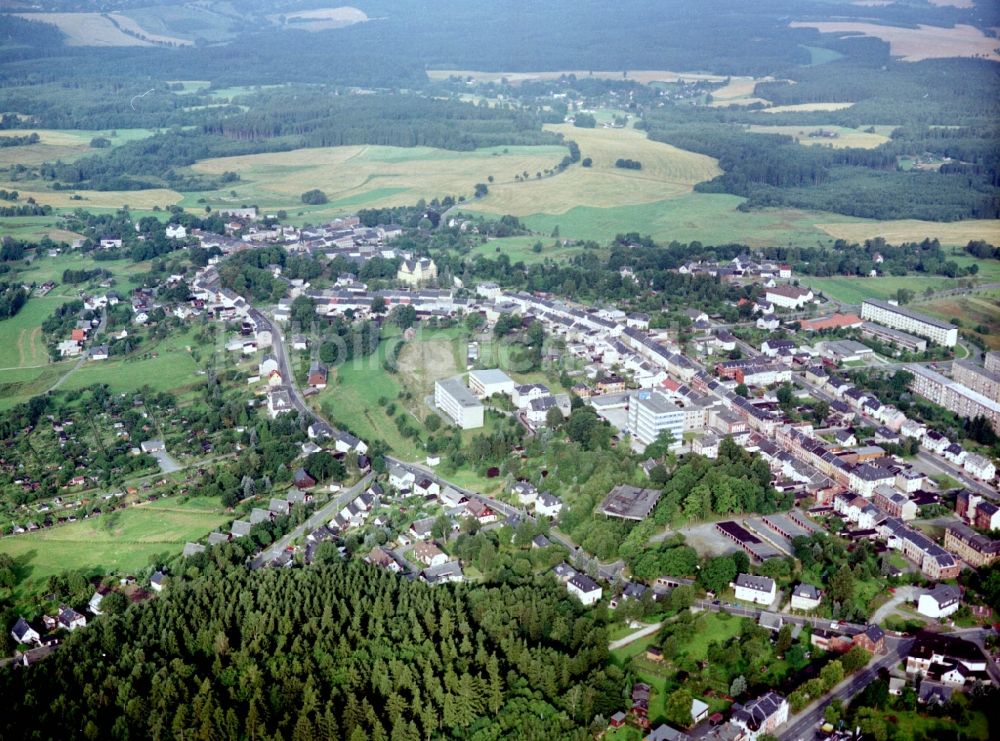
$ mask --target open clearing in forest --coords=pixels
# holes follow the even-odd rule
[[[180,551],[186,542],[199,540],[231,518],[222,508],[219,502],[201,498],[186,504],[173,498],[136,506],[93,518],[17,536],[0,538],[0,552],[12,556],[26,575],[26,580],[18,588],[28,590],[41,586],[49,576],[65,572],[67,568],[104,573],[138,571],[149,565],[150,558],[162,554],[172,555]]]
[[[241,181],[231,186],[237,193],[234,203],[256,203],[266,208],[283,208],[313,216],[351,212],[361,208],[411,204],[422,198],[428,199],[448,195],[472,197],[475,185],[493,177],[495,184],[513,183],[515,176],[527,171],[531,174],[555,167],[568,152],[561,145],[492,147],[469,151],[455,151],[424,147],[409,148],[367,145],[301,149],[292,151],[210,159],[199,162],[191,168],[200,173],[214,175],[229,171],[240,173]],[[327,195],[330,203],[319,207],[305,207],[300,200],[301,193],[316,187]],[[198,193],[214,206],[230,197],[229,189],[212,194]]]
[[[779,134],[793,137],[798,143],[808,146],[826,146],[834,148],[874,148],[888,141],[894,126],[864,126],[856,128],[833,125],[807,126],[796,125],[750,125],[749,130],[754,133]],[[871,132],[865,130],[870,128],[875,130]],[[837,136],[828,136],[832,133]]]
[[[849,108],[855,104],[852,102],[818,102],[814,103],[805,103],[773,106],[768,108],[761,109],[761,112],[770,113],[824,112],[835,111]]]
[[[721,173],[716,160],[710,157],[682,150],[667,144],[649,140],[644,132],[632,129],[577,128],[571,125],[546,125],[547,130],[558,132],[580,144],[581,158],[592,158],[593,164],[589,169],[578,164],[553,177],[537,179],[532,176],[525,182],[508,182],[491,187],[488,196],[470,205],[470,209],[502,214],[526,215],[534,213],[561,214],[578,207],[610,208],[654,202],[689,194],[696,183],[712,179]],[[617,168],[614,163],[619,158],[637,160],[643,165],[641,170]]]
[[[793,28],[814,28],[823,33],[840,33],[846,35],[865,35],[882,39],[890,44],[890,51],[893,56],[901,57],[905,61],[917,61],[934,58],[963,57],[978,57],[1000,61],[1000,53],[996,52],[997,40],[986,36],[981,30],[970,25],[958,24],[951,28],[919,24],[916,28],[883,25],[874,23],[847,21],[800,22],[796,21],[788,25]]]
[[[160,35],[148,32],[132,19],[121,13],[111,13],[110,18],[101,13],[91,12],[69,13],[19,13],[15,15],[24,19],[54,25],[67,36],[66,44],[70,46],[155,46],[154,42],[175,45],[191,45],[191,41],[176,37]]]
[[[724,82],[728,76],[697,72],[682,72],[663,70],[632,70],[624,71],[574,70],[512,72],[499,72],[448,69],[444,70],[427,70],[426,74],[433,80],[447,79],[451,77],[473,78],[479,82],[499,82],[505,78],[511,85],[527,81],[550,80],[571,75],[581,79],[590,77],[595,79],[616,80],[626,79],[644,84],[659,82],[674,83],[682,80],[688,82],[704,80],[715,82]],[[731,81],[748,80],[753,78],[729,77]]]
[[[290,28],[312,31],[318,31],[341,28],[370,20],[368,16],[358,8],[347,6],[339,7],[297,11],[276,15],[269,15],[268,19],[276,23],[281,23]]]

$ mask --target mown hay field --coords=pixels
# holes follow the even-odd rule
[[[361,145],[352,146],[300,149],[294,151],[209,159],[199,162],[191,168],[201,174],[218,175],[226,171],[238,172],[242,180],[231,187],[237,192],[234,203],[257,203],[263,207],[302,210],[301,193],[314,188],[322,190],[330,201],[326,207],[303,209],[307,212],[346,212],[365,207],[411,204],[422,198],[428,199],[448,195],[472,197],[475,185],[495,178],[490,190],[504,183],[513,183],[515,176],[525,172],[536,173],[556,166],[568,152],[560,145],[494,147],[468,151],[455,151],[424,147],[411,148]],[[198,194],[214,205],[232,197],[228,190],[210,194]]]
[[[779,134],[794,137],[798,143],[808,146],[828,146],[834,148],[864,148],[869,149],[877,147],[889,140],[889,135],[895,126],[867,126],[852,128],[834,125],[807,126],[799,125],[750,125],[749,130],[754,133]],[[837,136],[821,136],[820,132],[835,133]],[[873,132],[865,131],[873,127]]]
[[[934,58],[963,57],[976,57],[1000,60],[996,39],[987,36],[979,29],[969,25],[957,24],[951,28],[918,24],[916,28],[850,21],[796,22],[788,24],[794,28],[815,28],[822,33],[861,34],[881,39],[889,43],[891,55],[900,57],[905,61],[918,61]]]

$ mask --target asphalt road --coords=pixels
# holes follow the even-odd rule
[[[256,324],[258,331],[263,329],[271,332],[273,354],[278,364],[280,373],[285,381],[284,387],[288,389],[294,407],[301,413],[314,420],[323,421],[309,408],[294,381],[294,377],[291,368],[290,361],[283,335],[279,327],[257,309],[250,309],[249,314]]]
[[[810,704],[798,714],[792,717],[780,731],[778,736],[781,741],[810,741],[816,737],[818,728],[823,718],[823,713],[827,705],[835,699],[845,701],[857,694],[866,686],[873,681],[880,669],[892,667],[900,662],[913,644],[913,639],[896,639],[887,637],[886,642],[890,646],[889,653],[856,674],[846,679],[831,692]]]
[[[307,520],[257,555],[250,563],[250,569],[257,569],[268,564],[275,558],[288,546],[307,532],[316,529],[327,522],[349,502],[365,490],[375,475],[370,473],[354,485],[343,491],[311,515]]]
[[[808,616],[797,615],[784,612],[779,612],[784,622],[797,624],[806,625],[848,635],[852,635],[862,632],[866,627],[865,625],[837,622],[837,628],[832,628],[832,620]],[[757,607],[746,607],[729,603],[723,603],[715,604],[715,601],[703,600],[697,600],[693,603],[693,607],[709,611],[716,612],[724,610],[729,613],[738,616],[759,619],[762,612],[776,612]]]

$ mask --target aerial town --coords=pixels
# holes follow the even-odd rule
[[[992,0],[631,0],[627,3],[371,0],[336,7],[313,0],[101,0],[11,0],[0,7],[0,689],[0,739],[233,739],[241,741],[990,741],[1000,734],[1000,13]]]
[[[965,418],[979,418],[1000,431],[1000,352],[986,353],[983,365],[966,360],[924,362],[878,357],[865,337],[913,357],[933,345],[953,351],[959,339],[955,327],[890,301],[866,300],[854,312],[799,286],[790,266],[743,254],[723,263],[685,263],[675,270],[680,275],[706,274],[749,288],[745,320],[730,322],[701,310],[684,310],[685,327],[651,327],[650,315],[603,303],[596,307],[546,293],[508,290],[491,281],[440,289],[435,261],[396,247],[402,226],[362,227],[356,217],[309,229],[258,228],[254,212],[227,224],[229,238],[176,226],[171,235],[213,255],[204,266],[165,277],[160,288],[137,288],[125,297],[111,288],[86,296],[57,352],[95,362],[109,360],[108,339],[119,341],[168,315],[186,323],[207,320],[233,333],[218,337],[271,420],[295,412],[307,421],[289,488],[249,498],[243,515],[183,548],[182,562],[243,538],[298,511],[309,512],[303,525],[247,555],[253,568],[290,568],[312,564],[326,543],[342,559],[357,558],[399,576],[433,585],[481,579],[481,568],[458,547],[459,538],[482,530],[558,558],[548,576],[583,607],[630,615],[618,647],[640,646],[631,698],[607,718],[608,728],[639,727],[648,739],[796,737],[808,730],[837,738],[829,703],[849,700],[853,689],[886,672],[893,695],[913,687],[921,709],[1000,680],[993,653],[998,647],[981,594],[963,583],[963,572],[990,566],[1000,557],[1000,512],[995,461],[944,436],[920,416],[909,416],[871,387],[851,380],[853,369],[886,368],[907,374],[905,392]],[[679,534],[708,568],[721,557],[734,570],[720,582],[690,570],[654,572],[630,559],[605,560],[576,543],[560,524],[566,504],[539,476],[506,473],[506,483],[486,493],[450,480],[438,453],[410,461],[382,451],[375,467],[368,442],[329,420],[309,400],[328,387],[330,369],[310,353],[307,372],[297,377],[291,359],[307,356],[313,329],[292,319],[298,297],[305,297],[318,320],[381,321],[401,308],[414,311],[410,332],[433,323],[477,321],[458,352],[467,363],[423,388],[427,413],[455,430],[482,430],[495,415],[505,415],[525,439],[548,439],[585,407],[635,459],[646,485],[629,476],[605,491],[592,516]],[[732,699],[708,689],[671,723],[654,724],[650,687],[670,661],[654,641],[662,624],[639,617],[676,604],[688,612],[742,617],[761,627],[772,643],[805,640],[805,654],[843,655],[858,677]],[[692,457],[720,462],[736,455],[763,463],[778,505],[760,514],[711,499],[677,531],[660,514],[666,470]],[[289,254],[356,265],[323,289],[303,279],[286,280],[289,296],[265,307],[223,285],[219,270],[228,256],[276,246]],[[132,574],[96,588],[86,605],[63,604],[36,622],[20,617],[9,628],[26,667],[58,649],[61,634],[87,628],[109,593],[120,592],[136,603],[157,596],[174,578],[164,565],[138,584]],[[874,610],[846,602],[836,575],[787,566],[829,538],[882,565],[865,579],[890,598]],[[481,346],[503,322],[544,332],[543,364],[552,378],[563,376],[569,387],[551,388],[534,374],[492,367]],[[77,520],[75,516],[52,518],[53,508],[80,506],[59,497],[36,508],[37,518],[13,527],[13,537]],[[356,275],[374,258],[398,263],[394,288],[371,289]],[[102,337],[108,309],[129,306],[131,319]],[[142,455],[164,454],[164,441],[150,437],[132,450]],[[124,441],[151,434],[149,425],[134,430],[115,424]],[[83,515],[109,517],[121,490],[104,506]],[[639,282],[633,271],[622,267],[621,278]],[[677,693],[658,699],[665,709]]]

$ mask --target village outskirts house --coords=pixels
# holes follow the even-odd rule
[[[732,584],[735,590],[736,599],[763,605],[769,605],[774,602],[776,595],[776,584],[773,579],[766,577],[740,573]]]

